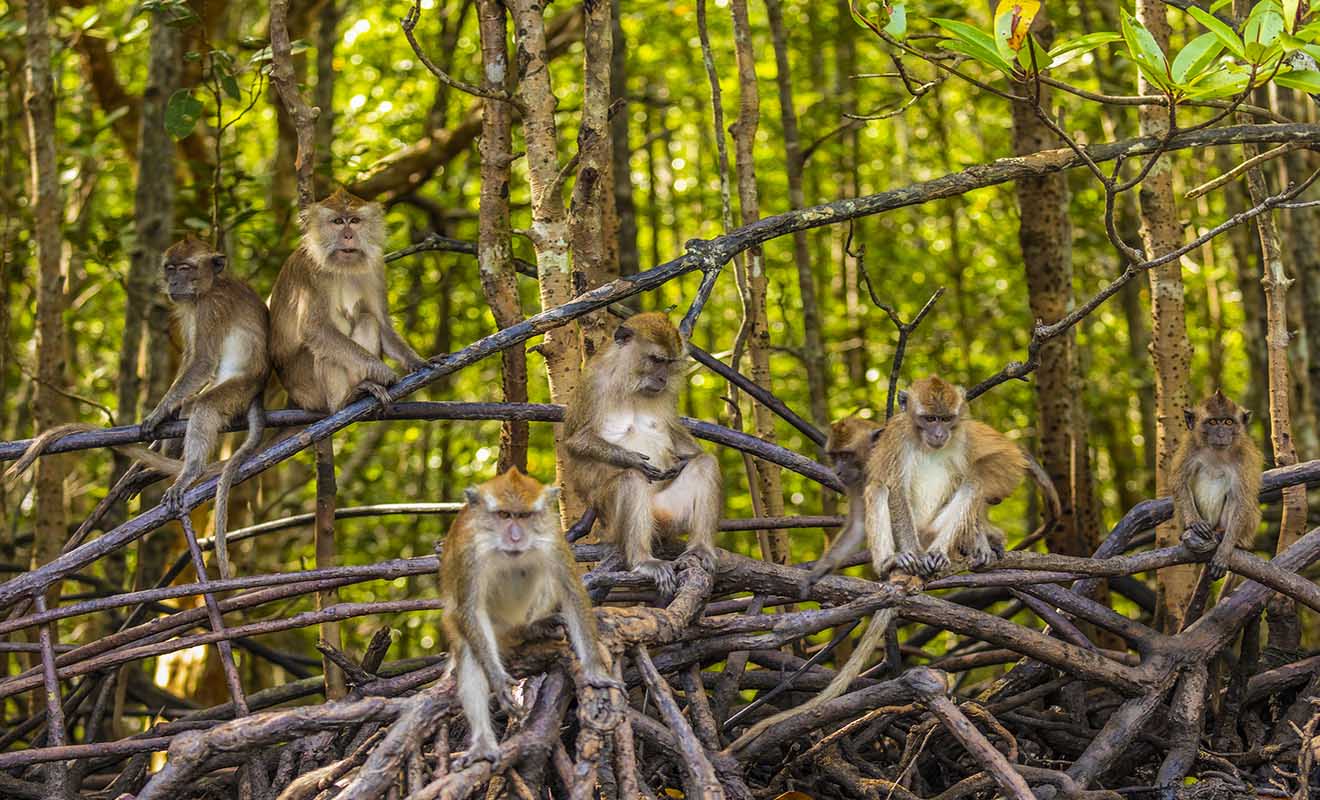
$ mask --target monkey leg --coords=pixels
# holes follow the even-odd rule
[[[977,489],[970,483],[965,483],[960,486],[930,524],[936,535],[923,560],[924,577],[933,577],[950,566],[950,554],[963,532],[977,530],[980,515]]]
[[[664,530],[686,530],[688,537],[687,552],[697,556],[706,570],[715,573],[716,559],[713,541],[718,526],[720,509],[720,474],[716,457],[707,453],[703,453],[689,461],[677,477],[653,497],[652,504],[653,514],[657,525]]]
[[[974,570],[978,570],[997,562],[1004,554],[1004,533],[986,520],[982,520],[973,533],[964,554],[968,560],[969,567]]]
[[[173,513],[179,513],[184,507],[184,495],[191,486],[203,473],[213,450],[219,431],[225,420],[208,404],[198,404],[193,407],[189,417],[183,443],[183,466],[175,481],[162,495],[162,504]]]
[[[652,551],[652,542],[656,529],[656,522],[653,510],[653,487],[644,475],[634,470],[627,470],[620,474],[616,482],[609,515],[611,523],[616,529],[626,562],[630,569],[651,578],[655,583],[661,596],[667,598],[672,596],[677,585],[673,564],[654,558]]]
[[[470,730],[467,752],[457,760],[456,767],[461,769],[480,761],[498,762],[499,756],[499,747],[491,719],[489,704],[491,687],[484,670],[469,648],[463,646],[458,653],[456,677],[459,699]]]

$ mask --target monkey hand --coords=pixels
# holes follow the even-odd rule
[[[422,369],[431,367],[434,363],[432,359],[427,359],[415,354],[410,354],[404,361],[404,366],[409,373]]]
[[[1003,548],[987,542],[974,547],[969,561],[969,565],[972,570],[980,570],[998,561],[1003,555]]]
[[[918,573],[922,578],[930,579],[935,577],[950,566],[950,561],[946,553],[938,551],[928,551],[920,561],[918,568]]]
[[[713,548],[708,545],[700,544],[690,545],[683,553],[683,557],[688,558],[695,558],[702,568],[713,576],[718,574],[718,558]]]
[[[145,438],[155,438],[155,434],[158,428],[165,422],[169,415],[158,408],[150,413],[140,424],[140,429]]]
[[[175,483],[164,491],[161,498],[161,505],[172,515],[179,515],[185,510],[184,495],[188,487]]]
[[[912,576],[924,576],[923,559],[915,553],[909,552],[903,552],[892,558],[892,568],[908,574]]]
[[[633,451],[628,458],[628,467],[640,471],[649,481],[654,482],[667,480],[667,474],[668,470],[662,470],[650,463],[650,457],[645,454]]]
[[[642,562],[634,566],[632,571],[650,578],[654,581],[661,599],[666,605],[674,595],[677,587],[676,574],[672,563],[653,558]]]
[[[1207,521],[1197,521],[1188,525],[1181,536],[1181,542],[1190,550],[1199,555],[1203,555],[1212,551],[1217,545],[1214,529]]]
[[[675,464],[668,469],[663,471],[662,476],[659,480],[667,481],[676,478],[682,472],[684,468],[695,456],[683,456],[678,459]]]
[[[497,693],[497,701],[513,723],[520,724],[526,715],[526,710],[518,701],[513,692],[515,685],[512,680],[508,680],[501,687]]]
[[[621,722],[626,701],[626,686],[603,673],[592,674],[587,672],[584,676],[584,686],[579,698],[579,714],[583,724],[597,731],[611,731]]]
[[[388,407],[392,402],[387,389],[382,385],[374,381],[365,380],[358,384],[357,388],[361,391],[372,396],[381,403],[382,406]]]
[[[1225,551],[1217,550],[1206,568],[1208,574],[1211,581],[1216,581],[1224,577],[1228,570],[1228,563],[1231,550]]]

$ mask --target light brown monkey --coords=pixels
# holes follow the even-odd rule
[[[1215,552],[1207,567],[1212,581],[1222,577],[1228,568],[1228,559],[1235,547],[1249,547],[1259,527],[1261,516],[1259,501],[1263,456],[1247,431],[1251,413],[1217,391],[1195,408],[1184,411],[1188,433],[1175,453],[1172,466],[1174,514],[1185,545],[1198,553]]]
[[[628,568],[653,578],[662,596],[672,596],[676,583],[673,565],[652,556],[652,537],[687,532],[687,552],[696,554],[707,569],[714,570],[716,560],[713,545],[722,503],[721,476],[715,457],[703,451],[678,418],[677,404],[685,345],[677,329],[662,312],[634,314],[618,326],[611,341],[591,359],[565,412],[564,433],[567,452],[566,477],[598,512],[612,541],[620,543]]]
[[[368,392],[387,404],[386,387],[398,381],[398,375],[382,361],[382,354],[400,362],[409,372],[428,364],[397,332],[388,312],[383,255],[386,235],[383,208],[376,203],[364,201],[342,190],[306,209],[299,219],[303,233],[302,245],[286,260],[271,291],[270,302],[272,324],[270,345],[274,366],[293,403],[307,410],[338,411],[358,392]]]
[[[560,527],[556,502],[560,489],[546,486],[513,468],[498,477],[466,491],[466,505],[455,519],[444,542],[440,566],[441,594],[444,605],[443,626],[452,648],[450,665],[470,731],[468,750],[460,764],[498,759],[499,752],[488,706],[493,689],[501,706],[517,717],[521,713],[511,692],[513,681],[504,666],[502,656],[525,629],[559,611],[588,685],[598,688],[623,688],[607,674],[598,651],[595,619],[583,585],[574,568],[574,558]]]
[[[266,306],[250,286],[226,274],[227,257],[190,235],[165,251],[162,268],[164,290],[171,300],[183,343],[183,359],[174,381],[153,411],[141,423],[142,432],[148,436],[173,415],[182,411],[189,419],[183,441],[182,462],[140,447],[124,449],[149,466],[175,476],[175,482],[163,493],[162,504],[174,511],[181,508],[184,493],[204,474],[221,428],[241,412],[247,413],[248,435],[226,464],[217,489],[215,530],[217,561],[222,578],[230,575],[225,537],[229,493],[237,468],[258,445],[264,429],[262,396],[271,368],[267,347],[269,323]],[[100,429],[72,423],[43,433],[9,472],[21,472],[55,438],[76,431]]]

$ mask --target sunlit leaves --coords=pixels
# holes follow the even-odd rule
[[[1014,69],[1010,62],[999,53],[993,37],[972,25],[961,21],[942,18],[932,18],[932,21],[952,37],[944,46],[948,49],[968,56],[982,63],[995,68],[1007,74],[1012,74]]]
[[[1114,32],[1096,32],[1079,37],[1057,45],[1048,52],[1048,68],[1057,67],[1107,44],[1122,40],[1123,36]]]
[[[164,120],[166,131],[176,139],[181,139],[187,136],[192,132],[203,112],[203,105],[201,101],[192,96],[191,91],[187,89],[181,89],[174,92],[167,102]]]
[[[1246,52],[1244,44],[1231,27],[1213,15],[1193,5],[1188,9],[1188,13],[1213,33],[1225,46],[1232,54],[1242,59],[1246,59]]]
[[[1181,86],[1195,82],[1215,61],[1224,48],[1224,44],[1212,33],[1205,33],[1195,38],[1180,50],[1170,66],[1170,74],[1173,82]]]
[[[1123,37],[1128,47],[1128,55],[1137,66],[1140,72],[1152,83],[1167,91],[1174,88],[1169,75],[1169,67],[1164,53],[1148,29],[1132,15],[1124,11],[1121,20]]]
[[[1311,93],[1320,94],[1320,71],[1312,69],[1295,69],[1288,72],[1279,74],[1275,77],[1274,82],[1284,87],[1296,89]]]

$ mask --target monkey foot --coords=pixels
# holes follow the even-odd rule
[[[555,639],[560,638],[560,632],[562,628],[562,620],[556,615],[535,621],[525,627],[523,637],[527,641],[537,641],[545,639]]]
[[[909,553],[905,552],[900,554],[893,558],[893,568],[914,576],[919,576],[923,575],[923,559],[914,553]]]
[[[1224,577],[1228,571],[1227,559],[1220,559],[1216,556],[1205,567],[1211,581],[1216,581]]]
[[[1002,553],[997,553],[991,548],[976,549],[968,563],[971,570],[980,570],[993,564],[1002,557]]]
[[[1203,555],[1214,550],[1218,544],[1214,530],[1207,522],[1197,522],[1191,524],[1185,529],[1180,538],[1183,545],[1196,554]]]
[[[583,723],[598,731],[611,731],[621,722],[626,698],[626,687],[622,683],[604,675],[584,676],[584,683],[579,699],[579,715]]]
[[[500,689],[497,695],[497,702],[509,717],[512,723],[520,724],[527,714],[527,710],[521,705],[513,694],[514,684],[510,682]]]
[[[498,763],[500,756],[500,750],[497,743],[492,741],[472,742],[465,754],[454,760],[454,769],[462,770],[484,761],[493,765]]]
[[[667,603],[676,594],[677,582],[675,570],[672,563],[655,559],[651,559],[640,563],[633,567],[632,571],[652,579],[663,602]]]
[[[184,495],[187,489],[176,485],[170,487],[163,492],[161,499],[161,505],[172,515],[179,515],[185,510]]]

